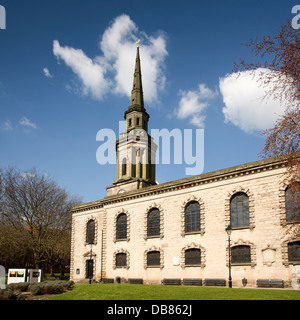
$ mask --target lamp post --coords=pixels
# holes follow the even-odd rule
[[[228,237],[228,241],[229,249],[228,247],[229,261],[229,288],[232,288],[232,284],[231,271],[231,247],[230,242],[231,244],[230,236],[232,232],[232,228],[230,224],[229,224],[226,229],[226,230]]]

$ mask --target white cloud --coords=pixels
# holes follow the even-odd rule
[[[22,117],[24,118],[20,119],[19,124],[25,127],[36,129],[37,129],[37,125],[31,122],[27,117]]]
[[[12,131],[13,129],[13,128],[12,124],[10,120],[5,121],[3,124],[2,124],[0,128],[2,129],[0,130],[7,131]]]
[[[53,76],[48,69],[49,68],[44,67],[46,68],[43,68],[44,75],[48,78],[53,78]]]
[[[115,19],[113,23],[104,33],[100,43],[100,47],[104,54],[105,59],[111,64],[115,73],[115,78],[116,86],[114,92],[130,96],[132,88],[132,82],[127,79],[133,80],[134,65],[135,63],[136,47],[135,42],[141,38],[141,46],[140,50],[143,81],[143,85],[145,100],[149,101],[153,101],[157,99],[158,92],[158,88],[163,88],[165,83],[165,78],[163,72],[163,66],[164,60],[167,55],[166,42],[163,34],[159,34],[157,37],[149,36],[144,32],[140,32],[134,22],[126,15],[121,15]]]
[[[235,73],[219,79],[219,85],[225,106],[223,109],[223,113],[225,117],[225,122],[230,122],[244,131],[250,133],[260,131],[272,127],[279,115],[283,114],[285,107],[272,95],[266,99],[262,99],[266,96],[266,90],[271,90],[273,85],[269,85],[266,87],[262,86],[258,80],[258,73],[264,74],[266,72],[270,72],[270,70],[260,68],[255,75],[248,71],[241,72],[239,76]]]
[[[82,50],[69,47],[61,47],[56,39],[53,44],[53,51],[55,56],[63,60],[79,78],[82,84],[82,91],[84,95],[91,95],[92,98],[101,100],[107,92],[125,95],[130,97],[132,88],[136,49],[136,41],[141,38],[141,46],[140,50],[142,69],[144,96],[146,101],[150,102],[157,100],[158,90],[164,88],[165,78],[163,71],[164,65],[164,60],[167,55],[166,42],[164,35],[160,33],[155,37],[149,36],[144,32],[140,31],[128,15],[123,14],[117,17],[105,31],[100,41],[99,46],[103,54],[102,56],[96,56],[92,61]]]
[[[190,118],[190,123],[198,127],[204,127],[204,123],[206,118],[204,112],[209,105],[209,101],[214,98],[217,94],[217,92],[210,89],[204,84],[199,84],[198,89],[193,91],[184,91],[180,90],[178,94],[182,97],[179,102],[179,108],[175,111],[176,115],[179,119],[183,119]]]
[[[21,175],[24,179],[28,179],[33,178],[37,175],[36,174],[28,172],[26,172],[24,171]]]
[[[78,76],[82,83],[82,91],[84,95],[91,94],[92,98],[101,100],[103,96],[107,91],[109,86],[109,82],[104,79],[104,75],[106,71],[104,67],[96,61],[94,61],[87,57],[84,52],[80,49],[76,49],[69,47],[61,47],[58,41],[56,39],[53,43],[53,51],[56,57],[61,59],[71,68],[74,73]]]

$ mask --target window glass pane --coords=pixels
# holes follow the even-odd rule
[[[160,214],[159,210],[155,208],[150,211],[148,215],[147,232],[147,236],[159,236],[160,234]]]
[[[236,193],[231,199],[230,204],[231,224],[232,228],[242,227],[249,226],[249,200],[247,194],[243,193]]]
[[[250,246],[244,245],[239,245],[241,246],[236,246],[231,248],[231,262],[234,263],[251,263],[251,250]]]
[[[88,244],[92,244],[94,243],[95,233],[95,222],[94,220],[90,220],[90,222],[89,220],[87,224],[86,235],[86,241]]]
[[[189,249],[185,250],[185,265],[200,265],[201,263],[201,250],[196,248],[192,248],[194,249]]]
[[[117,223],[116,238],[117,240],[126,239],[127,239],[127,218],[126,214],[123,213],[119,215],[117,219]]]
[[[300,261],[300,241],[295,241],[297,242],[292,242],[288,244],[288,260],[291,262],[295,261],[296,262]]]
[[[295,184],[291,187],[287,188],[285,194],[286,214],[286,221],[293,221],[300,220],[300,184],[298,183],[296,184]]]
[[[126,175],[127,173],[127,162],[125,157],[122,161],[122,175]]]
[[[147,266],[160,266],[160,252],[158,251],[151,251],[147,253]]]
[[[127,265],[127,254],[125,253],[119,253],[117,254],[116,255],[116,267],[126,267]]]
[[[185,231],[186,233],[191,232],[195,232],[200,231],[200,206],[198,202],[191,202],[186,206],[185,213]]]

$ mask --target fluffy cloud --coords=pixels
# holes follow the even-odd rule
[[[38,128],[36,124],[31,122],[27,117],[24,117],[19,120],[19,123],[22,127],[25,132],[30,132],[29,128],[30,129],[36,129]],[[13,126],[12,122],[9,120],[8,120],[1,124],[0,129],[0,130],[7,131],[11,131],[18,127],[17,126]]]
[[[31,122],[27,117],[22,117],[24,118],[20,119],[19,124],[23,126],[28,128],[37,129],[37,125]]]
[[[248,71],[241,72],[239,76],[235,73],[219,79],[219,85],[225,106],[223,109],[223,113],[225,117],[225,122],[230,122],[244,131],[250,133],[260,131],[272,127],[279,115],[283,114],[285,107],[272,95],[265,99],[266,91],[272,90],[272,83],[266,87],[262,86],[258,80],[258,73],[264,74],[266,72],[270,72],[270,70],[260,68],[255,75]]]
[[[4,122],[0,127],[1,130],[6,131],[12,131],[13,129],[13,128],[12,124],[10,120],[8,120]]]
[[[97,56],[93,59],[89,58],[81,49],[76,49],[69,47],[62,47],[56,39],[53,44],[53,52],[56,57],[63,60],[72,70],[78,77],[82,85],[82,94],[89,95],[95,99],[101,100],[104,96],[108,92],[130,96],[132,88],[132,81],[127,81],[133,77],[136,49],[135,42],[141,38],[141,47],[140,51],[141,59],[145,100],[149,102],[157,100],[158,90],[164,88],[165,79],[163,71],[164,60],[167,55],[165,36],[159,33],[156,37],[149,36],[144,32],[140,31],[128,15],[123,14],[115,19],[105,31],[99,44],[101,50],[103,55]]]
[[[204,127],[204,122],[206,117],[204,114],[204,112],[209,105],[210,100],[214,98],[217,94],[217,92],[210,89],[204,84],[200,84],[197,90],[193,91],[184,91],[180,90],[179,94],[181,98],[179,102],[179,108],[175,111],[176,115],[179,119],[183,119],[188,118],[190,119],[190,123],[198,127]]]
[[[48,78],[53,78],[53,76],[48,69],[49,68],[44,67],[46,68],[43,68],[44,75]]]
[[[91,94],[92,98],[97,99],[102,99],[104,94],[108,91],[109,86],[109,82],[105,80],[104,75],[106,71],[104,67],[98,61],[94,61],[85,55],[85,53],[80,49],[75,49],[67,46],[62,48],[56,39],[53,43],[53,51],[56,57],[62,59],[72,70],[78,77],[82,83],[82,93],[85,95]]]

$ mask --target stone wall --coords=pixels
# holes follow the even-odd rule
[[[91,205],[74,210],[73,217],[72,242],[71,277],[75,282],[85,278],[85,262],[90,256],[91,246],[94,263],[94,274],[95,280],[120,277],[124,282],[131,278],[142,278],[145,283],[160,283],[163,278],[199,278],[203,279],[210,278],[228,279],[228,238],[225,230],[230,220],[230,197],[237,192],[245,192],[249,198],[250,227],[233,230],[231,238],[231,246],[245,244],[251,246],[251,263],[247,265],[232,265],[233,286],[242,286],[242,279],[246,278],[249,286],[255,286],[257,279],[282,279],[288,284],[291,280],[291,265],[284,263],[284,231],[286,227],[282,220],[284,201],[284,190],[282,174],[286,171],[282,165],[270,166],[263,165],[259,168],[249,167],[243,171],[239,170],[217,173],[187,185],[184,179],[182,184],[178,182],[168,183],[168,189],[158,186],[138,190],[135,194],[125,195],[118,199],[104,199],[93,206]],[[201,214],[201,231],[194,234],[184,234],[184,207],[191,199],[200,202]],[[147,214],[152,207],[159,208],[161,215],[161,236],[156,238],[147,238]],[[196,267],[184,267],[184,250],[188,248],[201,248],[201,265]],[[121,213],[127,213],[127,240],[116,241],[116,218]],[[96,219],[96,242],[92,246],[85,243],[86,225],[89,219]],[[161,251],[161,267],[146,267],[146,253],[152,250]],[[116,267],[115,260],[116,254],[121,252],[127,253],[127,267]]]

